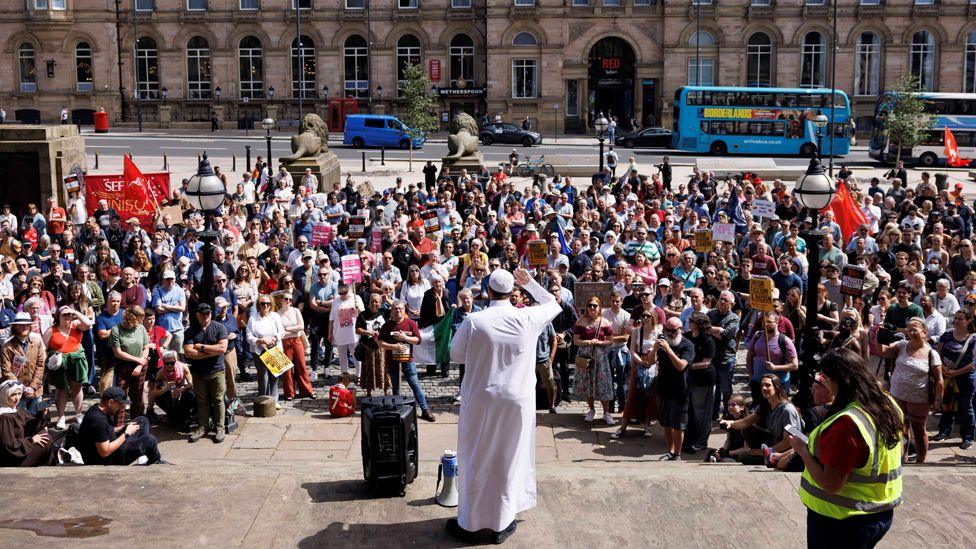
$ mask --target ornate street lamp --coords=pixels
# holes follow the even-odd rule
[[[266,130],[267,155],[269,184],[270,183],[270,179],[273,174],[272,167],[273,165],[271,155],[271,130],[275,125],[275,120],[269,117],[267,117],[261,122],[262,128]]]
[[[817,130],[816,129],[817,146],[816,157],[821,160],[822,157],[822,148],[823,128],[827,125],[828,121],[827,117],[819,110],[817,115],[815,115],[812,121]]]
[[[605,117],[601,111],[594,122],[594,126],[597,131],[597,136],[599,143],[599,172],[602,173],[604,168],[604,143],[606,135],[606,132],[609,126],[609,122]]]
[[[322,95],[325,102],[328,103],[328,101],[329,89],[327,85],[323,85],[322,90]]]
[[[168,97],[168,88],[164,86],[161,90],[161,96],[164,102]]]
[[[806,243],[808,267],[806,293],[806,305],[808,313],[814,316],[817,309],[817,293],[821,278],[820,247],[824,234],[819,228],[819,212],[829,205],[836,191],[833,180],[826,173],[820,161],[818,148],[818,157],[812,158],[806,172],[796,183],[794,193],[801,206],[807,209],[812,219],[812,229],[802,231],[800,235]],[[802,353],[798,373],[798,394],[795,404],[802,409],[813,404],[811,390],[819,346],[816,322],[807,322],[803,332]]]
[[[217,86],[214,90],[214,94],[216,99],[216,101],[219,105],[219,102],[222,92],[221,86]]]
[[[212,228],[212,220],[214,213],[222,204],[227,193],[224,183],[215,173],[208,159],[207,153],[204,152],[196,174],[189,179],[186,189],[186,195],[191,205],[204,213],[206,221],[206,229],[200,233],[199,237],[203,243],[203,271],[202,284],[198,292],[200,303],[206,303],[212,306],[214,298],[213,291],[214,285],[213,281],[214,265],[213,261],[214,249],[213,243],[220,237]]]

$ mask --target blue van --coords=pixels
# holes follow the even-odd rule
[[[343,144],[358,148],[369,147],[380,147],[410,149],[410,137],[407,132],[408,128],[394,115],[354,114],[348,116],[345,121]],[[425,136],[413,138],[413,148],[421,148],[425,141]]]

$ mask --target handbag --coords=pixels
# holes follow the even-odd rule
[[[574,360],[574,365],[578,373],[585,374],[593,364],[593,360],[591,356],[578,356]],[[602,316],[598,321],[596,332],[597,337],[600,338],[600,330],[602,327]],[[591,345],[591,354],[593,353],[592,349],[595,349],[595,345]]]
[[[46,362],[46,369],[53,372],[60,370],[63,366],[63,349],[71,333],[65,337],[65,342],[61,347],[62,351],[57,351],[50,354]],[[56,326],[52,329],[58,329]]]
[[[959,391],[955,377],[944,380],[944,391],[942,401],[943,413],[950,413],[956,411],[956,403]],[[962,362],[970,347],[973,340],[976,336],[970,335],[965,342],[959,355],[951,365],[951,370],[957,370],[962,366]],[[930,365],[929,390],[931,397],[931,401],[934,401],[934,380],[931,375],[931,354],[930,357]]]

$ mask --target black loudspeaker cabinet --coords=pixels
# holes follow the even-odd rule
[[[364,477],[374,495],[380,496],[405,495],[406,486],[418,476],[419,455],[416,404],[413,398],[394,396],[361,398],[361,447],[363,462]]]

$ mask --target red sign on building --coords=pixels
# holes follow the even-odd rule
[[[432,82],[439,82],[441,79],[441,61],[438,59],[430,59],[429,62],[429,77]]]

